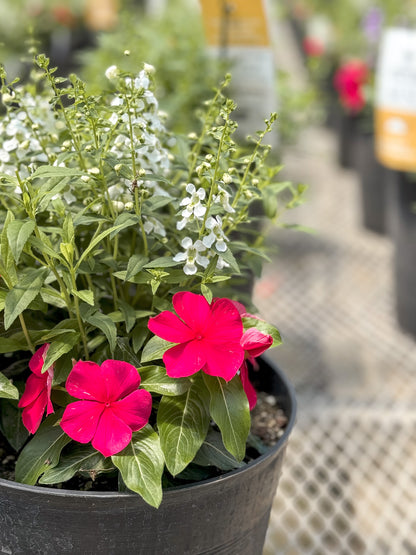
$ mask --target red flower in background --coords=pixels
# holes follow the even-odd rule
[[[365,98],[363,90],[363,85],[368,81],[369,73],[367,65],[362,60],[353,60],[346,63],[338,69],[334,77],[334,85],[339,94],[341,102],[344,106],[352,112],[356,113],[362,110],[365,105]]]
[[[302,43],[303,49],[305,53],[308,57],[319,57],[323,55],[325,49],[323,43],[315,37],[305,37]]]
[[[25,390],[18,404],[19,408],[23,408],[22,415],[22,420],[24,425],[31,434],[35,433],[39,427],[46,408],[46,414],[48,415],[54,412],[53,406],[50,399],[53,376],[54,370],[52,366],[43,373],[41,372],[47,352],[49,348],[50,344],[43,344],[33,355],[29,362],[29,367],[33,374],[30,375],[26,383]]]

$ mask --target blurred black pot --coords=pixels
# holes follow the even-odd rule
[[[340,109],[338,113],[337,124],[336,128],[338,143],[338,162],[341,167],[347,169],[356,169],[356,152],[357,148],[356,143],[362,120],[361,116],[359,115],[349,113],[342,109]]]
[[[362,132],[357,134],[355,142],[355,150],[356,154],[355,163],[359,178],[361,197],[361,210],[363,226],[367,229],[375,232],[381,234],[387,233],[387,186],[386,181],[390,170],[380,164],[376,158],[374,147],[374,135],[370,132]]]
[[[29,554],[84,553],[155,555],[164,554],[187,555],[254,555],[262,552],[273,500],[289,435],[294,425],[295,413],[295,398],[292,388],[283,374],[262,356],[259,371],[254,374],[257,388],[276,396],[278,404],[289,418],[283,436],[266,453],[243,467],[216,478],[166,490],[161,506],[157,510],[147,505],[138,495],[126,493],[76,491],[29,486],[0,479],[0,552]]]
[[[416,175],[398,171],[389,172],[388,187],[389,217],[389,228],[395,247],[394,265],[395,291],[398,322],[404,331],[411,333],[416,337]]]

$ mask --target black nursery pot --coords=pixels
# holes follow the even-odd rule
[[[18,554],[40,553],[45,554],[69,553],[80,554],[88,553],[156,555],[169,554],[176,555],[221,554],[236,555],[261,555],[272,504],[279,478],[287,442],[295,421],[295,398],[292,388],[282,373],[262,356],[259,372],[255,374],[258,388],[277,397],[278,403],[289,419],[283,435],[269,451],[246,466],[219,477],[190,485],[166,490],[159,510],[149,507],[138,495],[128,493],[84,492],[29,486],[0,479],[0,552]]]
[[[359,177],[361,200],[361,206],[362,222],[364,227],[369,230],[382,234],[387,233],[387,186],[386,182],[387,176],[390,170],[380,164],[376,158],[374,147],[374,137],[373,133],[366,133],[362,132],[357,135],[356,142],[356,167]]]
[[[356,151],[357,149],[356,144],[357,136],[361,122],[361,117],[358,115],[345,112],[345,110],[340,109],[338,113],[337,133],[338,137],[338,162],[341,167],[347,169],[355,169],[356,165]]]
[[[398,171],[391,171],[389,175],[388,197],[389,207],[389,229],[395,246],[394,265],[395,290],[397,317],[399,324],[403,330],[412,334],[416,337],[416,176]]]

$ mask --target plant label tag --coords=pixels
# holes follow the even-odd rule
[[[376,75],[375,120],[375,149],[378,160],[384,165],[392,169],[403,171],[416,171],[416,30],[401,28],[390,28],[385,31],[382,38]]]
[[[207,45],[211,54],[230,61],[232,78],[231,83],[231,96],[237,102],[236,119],[239,125],[236,135],[244,140],[247,136],[264,127],[264,119],[269,117],[271,113],[277,111],[277,96],[275,84],[275,70],[274,57],[272,52],[266,6],[266,0],[226,0],[222,1],[200,0],[204,28]],[[265,140],[274,146],[278,143],[276,130]]]

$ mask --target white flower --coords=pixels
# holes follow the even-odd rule
[[[143,226],[146,233],[149,234],[153,232],[163,237],[167,236],[166,235],[166,231],[162,224],[156,218],[144,216],[144,224]]]
[[[113,79],[117,78],[118,74],[118,69],[116,65],[111,65],[113,66],[110,66],[106,69],[105,74],[106,78],[110,80]]]
[[[119,97],[115,97],[111,102],[110,105],[113,106],[121,106],[123,103],[123,99]]]
[[[113,125],[115,125],[117,123],[119,118],[118,117],[117,113],[113,112],[109,119],[109,122]]]
[[[194,244],[190,237],[186,237],[181,241],[181,245],[185,250],[185,252],[176,254],[173,259],[176,262],[187,262],[184,266],[183,270],[186,275],[194,275],[197,271],[197,264],[205,268],[208,266],[209,260],[206,256],[199,254],[207,249],[202,242],[203,241],[197,240]]]
[[[195,218],[200,219],[204,216],[206,211],[206,207],[201,204],[201,201],[205,199],[206,194],[204,189],[200,187],[197,191],[194,184],[188,183],[186,187],[186,191],[192,196],[184,198],[181,202],[179,206],[187,206],[182,212],[182,216],[188,219],[193,215]]]
[[[230,205],[229,198],[230,200],[230,194],[223,188],[219,185],[218,188],[218,193],[214,196],[213,201],[215,203],[221,204],[226,212],[230,213],[234,213],[235,212],[234,208]]]
[[[146,73],[142,70],[139,74],[138,77],[135,78],[134,82],[134,86],[137,90],[142,88],[147,90],[149,88],[150,82],[150,81]]]
[[[10,152],[17,149],[19,147],[19,143],[17,139],[15,137],[9,140],[5,140],[3,143],[3,147],[6,152]]]
[[[215,246],[218,252],[224,252],[228,249],[225,241],[229,241],[222,230],[222,219],[218,216],[215,218],[211,216],[207,219],[206,224],[207,229],[211,230],[211,233],[203,238],[202,241],[206,248],[210,248],[215,241]]]
[[[155,67],[153,65],[146,63],[144,63],[143,67],[145,72],[149,74],[151,74],[155,73]]]

